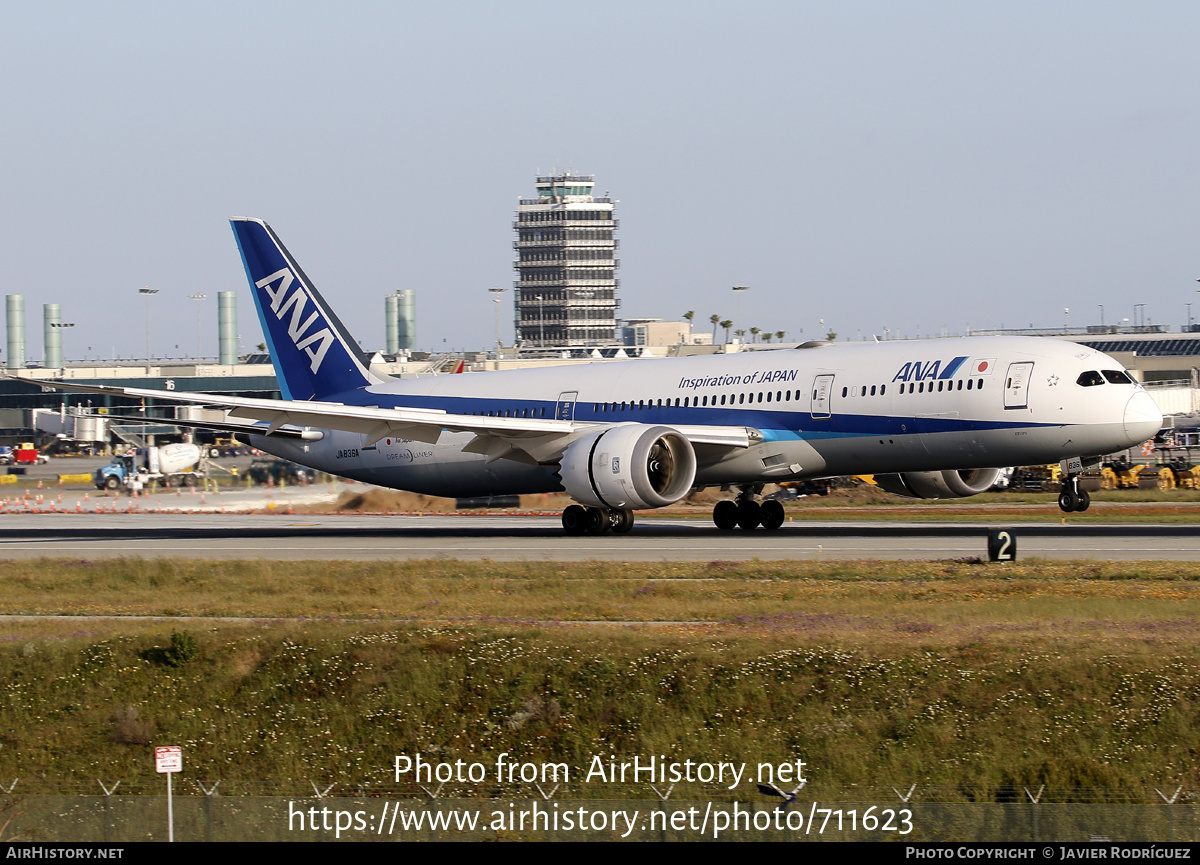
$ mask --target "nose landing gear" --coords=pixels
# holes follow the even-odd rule
[[[1079,486],[1079,475],[1070,475],[1063,481],[1063,486],[1058,498],[1058,505],[1063,512],[1084,512],[1090,507],[1090,494]]]
[[[769,499],[760,503],[755,501],[755,497],[762,489],[761,485],[742,487],[735,501],[725,500],[717,503],[713,511],[712,519],[718,529],[726,531],[738,526],[745,530],[751,530],[761,525],[764,529],[773,530],[778,529],[785,520],[785,512],[781,503],[776,500]]]

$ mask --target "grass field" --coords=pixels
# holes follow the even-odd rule
[[[223,790],[287,781],[374,787],[391,785],[392,756],[418,751],[435,758],[489,761],[503,751],[522,761],[561,760],[583,768],[594,754],[751,762],[805,760],[815,789],[937,788],[951,798],[1004,799],[1022,786],[1045,784],[1058,800],[1137,798],[1156,785],[1196,786],[1200,695],[1200,564],[770,563],[642,564],[280,563],[155,560],[0,563],[0,613],[69,616],[4,621],[0,648],[0,778],[20,777],[27,792],[42,780],[153,779],[147,749],[154,744],[183,744],[192,778],[225,779]],[[197,657],[169,659],[172,631],[196,638]],[[145,622],[130,615],[204,617]],[[609,789],[603,795],[646,795],[645,789]],[[466,785],[461,794],[496,794]]]

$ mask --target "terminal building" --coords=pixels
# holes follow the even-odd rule
[[[612,345],[618,342],[617,324],[618,296],[615,204],[611,199],[593,196],[594,176],[567,173],[536,177],[537,198],[520,200],[514,224],[517,278],[514,284],[515,330],[518,347],[526,349],[569,348]]]

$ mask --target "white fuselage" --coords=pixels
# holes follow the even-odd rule
[[[1053,339],[996,337],[837,345],[659,360],[640,360],[432,377],[386,383],[336,397],[343,402],[360,405],[441,409],[456,414],[565,419],[577,422],[749,427],[762,435],[748,449],[697,445],[696,485],[737,484],[851,474],[934,471],[1038,464],[1117,451],[1152,437],[1161,424],[1161,414],[1139,384],[1104,377],[1105,372],[1124,374],[1116,360],[1085,346]],[[474,496],[561,490],[556,465],[539,465],[463,452],[473,434],[444,432],[436,445],[388,437],[371,444],[367,435],[329,430],[319,442],[254,436],[256,447],[321,470],[387,487],[443,496]]]

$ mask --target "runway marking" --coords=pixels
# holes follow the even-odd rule
[[[719,549],[699,549],[690,546],[669,547],[656,544],[651,548],[633,546],[620,549],[605,546],[571,547],[571,551],[628,552],[688,552],[709,555],[727,552],[767,553],[772,551],[853,552],[895,551],[904,552],[980,552],[979,545],[955,547],[941,546],[904,547],[876,545],[869,547],[836,547],[823,544],[816,546],[789,545],[733,547],[724,545]],[[511,551],[460,546],[406,546],[377,546],[359,545],[358,550],[401,553],[416,551],[436,552],[483,553],[494,556],[534,552],[554,552],[563,550],[565,546],[527,546]],[[1023,540],[1022,551],[1039,550],[1066,552],[1116,553],[1125,552],[1200,552],[1200,545],[1193,547],[1163,547],[1138,548],[1126,546],[1085,548],[1035,545],[1030,540]],[[243,546],[217,546],[205,544],[203,551],[288,551],[301,553],[305,551],[344,551],[346,546],[265,546],[261,544],[250,544]],[[36,542],[0,541],[0,548],[35,549],[49,545],[62,546],[64,539]],[[96,546],[102,549],[128,548],[129,544],[119,541],[73,540],[72,545]],[[197,552],[195,546],[167,546],[152,540],[141,539],[140,545],[158,550]]]

